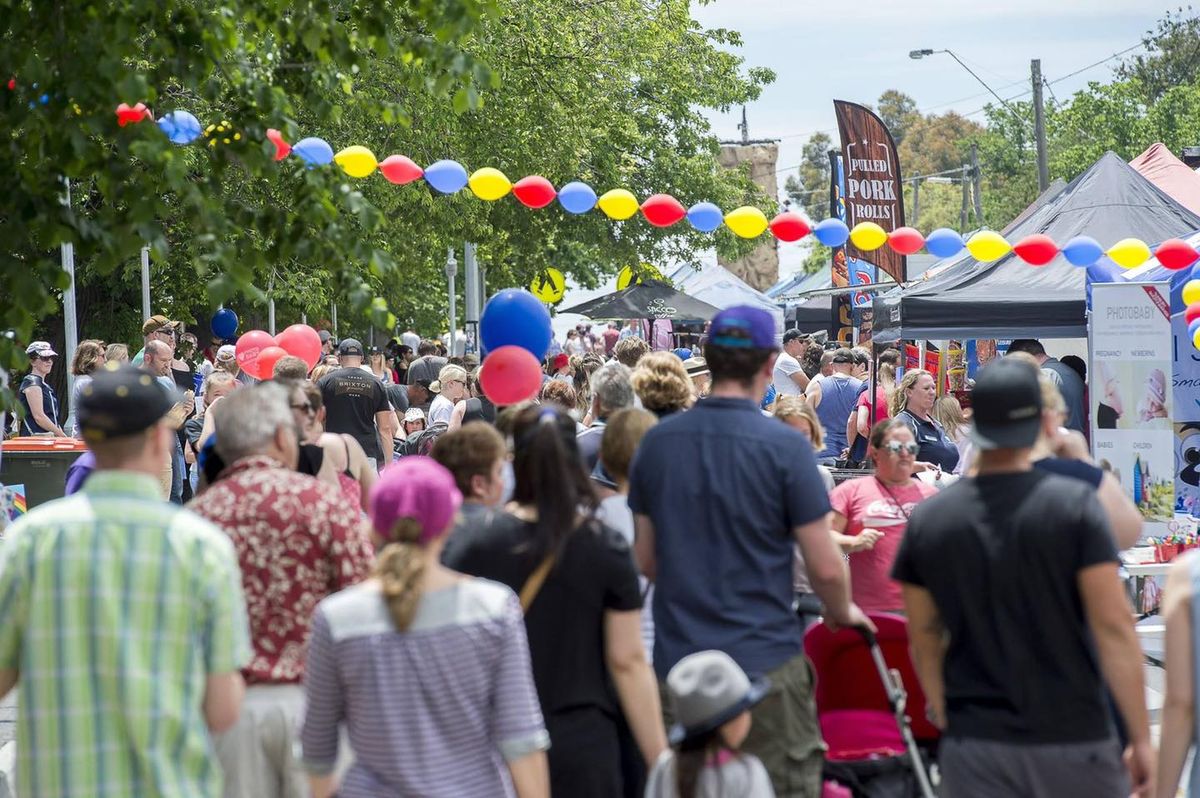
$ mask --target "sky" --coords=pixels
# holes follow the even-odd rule
[[[832,102],[838,99],[874,104],[881,93],[891,87],[912,96],[923,113],[960,112],[982,123],[984,105],[993,99],[986,89],[946,53],[910,60],[910,49],[950,49],[1005,99],[1030,93],[1030,59],[1041,58],[1042,72],[1057,98],[1064,101],[1091,81],[1108,81],[1120,59],[1109,56],[1136,46],[1172,5],[1159,0],[994,0],[982,3],[965,0],[863,0],[853,3],[824,0],[715,0],[693,6],[693,17],[708,28],[723,27],[740,32],[744,45],[736,51],[748,66],[769,67],[777,78],[747,110],[750,138],[780,138],[779,186],[801,161],[803,144],[814,131],[825,131],[838,140]],[[709,114],[715,134],[723,140],[740,140],[741,107]],[[781,250],[781,274],[793,270],[803,253]]]

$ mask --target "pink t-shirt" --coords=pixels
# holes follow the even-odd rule
[[[935,488],[915,479],[903,487],[886,487],[873,477],[865,477],[844,482],[836,487],[829,496],[833,510],[847,519],[845,534],[853,537],[868,527],[883,533],[872,549],[851,553],[849,558],[852,598],[864,612],[892,612],[904,609],[900,585],[891,579],[891,569],[905,530],[908,516],[919,502],[936,492]]]
[[[883,387],[877,385],[876,389],[875,400],[874,418],[873,423],[877,423],[890,417],[886,392]],[[856,407],[856,412],[858,407],[867,407],[867,401],[868,391],[865,391],[859,395]]]

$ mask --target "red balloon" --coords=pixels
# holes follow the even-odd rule
[[[321,343],[319,335],[316,330],[306,324],[296,324],[288,327],[276,336],[275,343],[288,354],[304,360],[310,370],[315,367],[321,356]]]
[[[521,203],[530,208],[539,209],[548,205],[556,198],[557,192],[554,186],[545,178],[539,175],[532,175],[520,179],[512,186],[512,192]]]
[[[811,231],[810,227],[801,215],[792,211],[786,211],[775,216],[769,224],[769,228],[774,236],[781,241],[790,242],[798,241],[808,235]]]
[[[1041,266],[1047,264],[1057,256],[1059,252],[1058,246],[1053,239],[1044,234],[1032,234],[1022,239],[1014,245],[1013,249],[1016,255],[1029,264],[1035,266]]]
[[[276,150],[274,157],[274,161],[280,161],[287,157],[291,150],[291,146],[283,137],[281,131],[272,128],[267,130],[266,134],[269,141],[275,146]]]
[[[924,236],[917,230],[908,226],[895,229],[889,233],[888,242],[893,250],[903,255],[915,254],[925,245]]]
[[[257,372],[250,375],[262,380],[269,380],[273,377],[275,365],[280,359],[289,355],[289,353],[281,347],[273,345],[263,348],[259,353],[254,365]]]
[[[1155,255],[1160,264],[1170,270],[1181,270],[1193,264],[1200,256],[1192,246],[1185,241],[1177,238],[1172,238],[1161,243],[1155,251]]]
[[[412,182],[424,176],[424,170],[412,160],[403,155],[391,155],[378,164],[379,171],[392,183],[402,185]]]
[[[126,103],[122,103],[117,107],[116,112],[119,126],[123,127],[129,124],[136,124],[148,118],[152,120],[152,115],[148,110],[144,103],[139,102],[135,106],[131,107]]]
[[[508,344],[491,351],[484,360],[479,377],[481,387],[489,399],[498,406],[512,405],[534,398],[541,388],[542,374],[539,360],[525,348]]]
[[[1196,303],[1188,306],[1185,310],[1185,323],[1190,325],[1192,321],[1200,318],[1200,303]]]
[[[641,206],[641,211],[649,223],[658,227],[665,227],[675,224],[686,216],[687,211],[677,199],[667,194],[655,194],[645,200]]]
[[[257,363],[261,353],[264,349],[275,346],[274,338],[267,332],[260,330],[252,330],[243,334],[238,338],[235,348],[235,358],[241,368],[253,377],[259,378]]]

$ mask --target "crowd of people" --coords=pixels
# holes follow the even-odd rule
[[[68,497],[32,510],[0,542],[0,695],[17,686],[19,795],[395,796],[822,796],[824,748],[802,636],[807,624],[872,628],[871,613],[903,613],[928,707],[912,707],[945,731],[938,755],[944,796],[1151,795],[1155,765],[1143,692],[1140,650],[1117,572],[1117,553],[1139,537],[1140,515],[1112,476],[1091,465],[1072,422],[1084,394],[1078,375],[1028,340],[978,374],[969,411],[939,395],[933,374],[902,367],[896,349],[823,348],[797,330],[778,337],[770,314],[738,306],[716,315],[695,348],[653,352],[635,324],[575,328],[548,353],[537,398],[498,408],[480,391],[478,361],[409,331],[378,350],[323,332],[319,364],[283,357],[261,384],[239,369],[228,342],[204,349],[166,317],[151,317],[132,364],[99,341],[78,347],[70,429],[89,446],[69,477]],[[37,341],[20,392],[25,432],[66,436],[62,408],[45,382],[57,354]],[[1191,664],[1175,646],[1178,712],[1155,796],[1173,795],[1191,732]],[[867,470],[834,486],[834,471],[855,463]],[[1171,594],[1185,597],[1196,565]],[[1167,623],[1191,633],[1178,611]]]

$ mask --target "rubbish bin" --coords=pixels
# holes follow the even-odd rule
[[[31,509],[36,506],[62,497],[64,493],[66,474],[69,467],[87,448],[83,442],[74,439],[25,437],[11,439],[0,444],[0,484],[9,485],[23,484],[25,488],[27,507]]]

